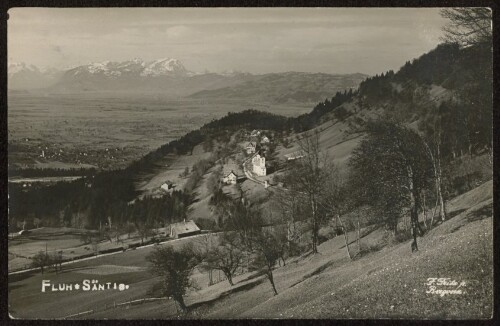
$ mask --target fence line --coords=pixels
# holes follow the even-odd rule
[[[76,317],[81,315],[90,314],[94,312],[94,310],[90,310],[86,311],[70,315],[63,317],[60,319],[65,319],[73,317]]]
[[[142,304],[147,302],[163,300],[168,300],[168,297],[162,297],[158,298],[142,298],[128,301],[119,303],[113,302],[113,304],[109,305],[105,304],[103,309],[95,309],[73,314],[59,318],[64,320],[70,318],[82,316],[104,311],[118,308],[124,306],[136,304]]]

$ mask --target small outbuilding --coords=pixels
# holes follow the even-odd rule
[[[306,156],[307,155],[303,152],[305,151],[298,150],[300,151],[296,151],[289,154],[284,155],[287,161],[292,161]]]
[[[200,234],[201,232],[200,228],[198,227],[194,221],[191,220],[187,221],[185,220],[182,222],[175,223],[170,225],[170,237],[175,239]]]

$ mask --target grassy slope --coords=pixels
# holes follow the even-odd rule
[[[436,318],[486,318],[492,315],[492,240],[491,181],[451,202],[450,211],[459,209],[459,203],[468,201],[475,205],[431,231],[420,240],[420,251],[412,254],[408,241],[368,255],[354,261],[348,261],[342,239],[338,237],[324,243],[319,248],[319,254],[275,270],[275,279],[279,295],[273,297],[267,281],[247,292],[241,292],[218,302],[207,311],[209,317],[216,318],[221,317],[318,318],[328,317],[345,318],[403,317]],[[440,297],[427,293],[426,279],[430,277],[449,277],[458,281],[466,281],[466,292],[462,295]],[[296,279],[326,265],[324,270],[294,286]],[[369,234],[363,242],[380,234],[381,230]]]
[[[184,172],[185,168],[188,167],[190,171],[193,165],[200,160],[208,158],[211,154],[210,152],[205,152],[200,144],[194,148],[192,155],[185,155],[179,156],[173,155],[169,155],[161,162],[157,164],[159,166],[155,172],[139,177],[139,180],[136,185],[137,190],[141,192],[141,196],[148,195],[160,194],[164,191],[160,189],[161,185],[168,180],[176,184],[176,189],[182,189],[187,181],[187,177],[180,177],[179,175]]]

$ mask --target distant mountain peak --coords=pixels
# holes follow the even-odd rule
[[[116,77],[124,75],[134,75],[144,77],[175,76],[187,76],[191,74],[184,66],[180,60],[172,58],[162,58],[147,62],[137,57],[130,60],[119,62],[106,61],[90,63],[86,65],[80,66],[70,70],[73,75],[102,75],[108,77]]]
[[[40,68],[34,65],[21,62],[11,62],[8,66],[8,85],[9,89],[34,89],[47,87],[55,83],[62,74],[62,70],[55,68],[48,67]]]
[[[25,62],[13,62],[8,64],[8,74],[10,75],[18,73],[24,71],[36,72],[40,72],[39,68],[33,65],[24,63]]]
[[[158,59],[151,62],[147,63],[145,69],[141,72],[141,76],[150,76],[173,75],[187,75],[188,71],[178,59],[170,58],[161,58],[163,59]]]

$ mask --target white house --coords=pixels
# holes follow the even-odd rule
[[[246,146],[245,148],[247,153],[247,154],[251,154],[255,153],[256,149],[256,144],[252,142],[249,142]]]
[[[270,141],[268,137],[267,136],[263,136],[261,139],[261,143],[266,144],[264,143],[269,143]]]
[[[231,172],[223,177],[222,180],[225,184],[236,184],[238,176],[232,171]]]
[[[160,187],[162,189],[168,192],[168,191],[172,190],[175,186],[172,182],[168,181],[164,182]]]
[[[266,176],[266,170],[265,161],[265,157],[262,157],[258,154],[252,158],[253,172],[254,173],[258,176]]]

